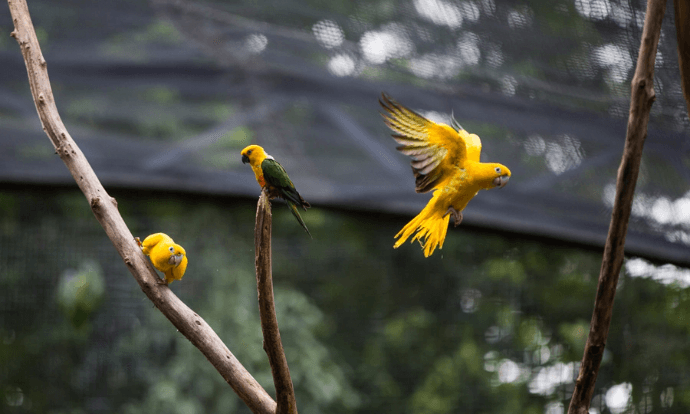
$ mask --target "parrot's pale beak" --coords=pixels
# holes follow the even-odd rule
[[[182,254],[177,254],[171,256],[168,261],[171,265],[177,266],[181,263],[182,259]]]
[[[245,164],[250,162],[249,157],[246,155],[242,155],[242,163]]]
[[[508,183],[510,176],[506,175],[502,175],[504,176],[497,177],[493,180],[493,184],[497,187],[502,188]]]

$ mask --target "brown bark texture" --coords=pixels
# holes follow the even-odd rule
[[[662,20],[666,5],[665,0],[648,0],[639,54],[632,83],[630,108],[623,157],[618,170],[615,200],[608,234],[605,246],[590,329],[568,414],[584,414],[588,413],[608,335],[616,289],[623,260],[625,239],[635,190],[651,107],[655,99],[653,85],[654,65]]]
[[[10,10],[15,29],[11,34],[18,42],[25,61],[31,91],[43,128],[89,203],[94,214],[144,293],[165,316],[193,345],[197,347],[254,413],[269,414],[275,413],[276,404],[267,393],[239,362],[209,325],[201,317],[188,307],[165,285],[160,284],[160,280],[152,266],[145,257],[118,211],[116,200],[108,195],[85,157],[64,126],[57,109],[48,75],[47,66],[39,45],[25,0],[8,0]]]
[[[277,407],[276,414],[297,414],[297,408],[293,385],[290,375],[287,360],[283,348],[276,315],[273,289],[272,274],[271,245],[272,221],[271,205],[266,191],[264,189],[258,201],[255,228],[255,243],[256,253],[255,260],[258,296],[261,326],[264,339],[264,349],[267,354],[275,386]]]

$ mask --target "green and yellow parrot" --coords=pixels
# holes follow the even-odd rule
[[[430,256],[437,247],[441,249],[445,239],[450,218],[452,215],[456,227],[462,220],[462,212],[472,198],[482,189],[503,188],[508,182],[512,172],[505,166],[497,163],[480,163],[481,141],[477,135],[468,133],[453,119],[450,126],[445,124],[433,122],[394,101],[387,94],[383,94],[380,103],[385,111],[382,115],[385,123],[394,132],[393,139],[399,143],[398,150],[412,159],[411,165],[416,181],[415,191],[419,193],[433,192],[433,196],[425,208],[396,235],[397,241],[393,248],[397,248],[414,234],[412,241],[418,240],[423,248],[425,257]]]
[[[299,213],[297,207],[301,207],[305,210],[310,207],[310,204],[304,200],[298,192],[284,169],[272,156],[267,154],[261,146],[255,145],[249,145],[241,151],[242,159],[242,163],[249,163],[259,184],[267,193],[270,199],[277,197],[281,198],[285,200],[290,210],[299,223],[311,237],[310,233]]]

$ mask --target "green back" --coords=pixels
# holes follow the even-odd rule
[[[272,186],[282,189],[291,190],[295,190],[294,185],[283,168],[276,160],[267,158],[261,164],[265,181]]]

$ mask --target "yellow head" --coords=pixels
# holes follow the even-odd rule
[[[167,262],[175,267],[177,267],[182,262],[185,257],[186,259],[186,253],[185,249],[181,246],[177,244],[174,244],[168,247],[168,251],[170,252],[170,256]]]
[[[486,189],[497,188],[495,187],[502,188],[507,184],[511,175],[511,171],[504,165],[497,163],[481,163],[476,176],[482,188]]]
[[[241,151],[242,159],[242,163],[249,163],[253,168],[257,166],[268,156],[262,147],[258,145],[249,145]]]
[[[183,247],[177,244],[173,244],[167,247],[167,249],[170,255],[167,263],[170,267],[164,271],[166,282],[168,284],[175,280],[181,280],[185,273],[188,263],[186,252]]]

